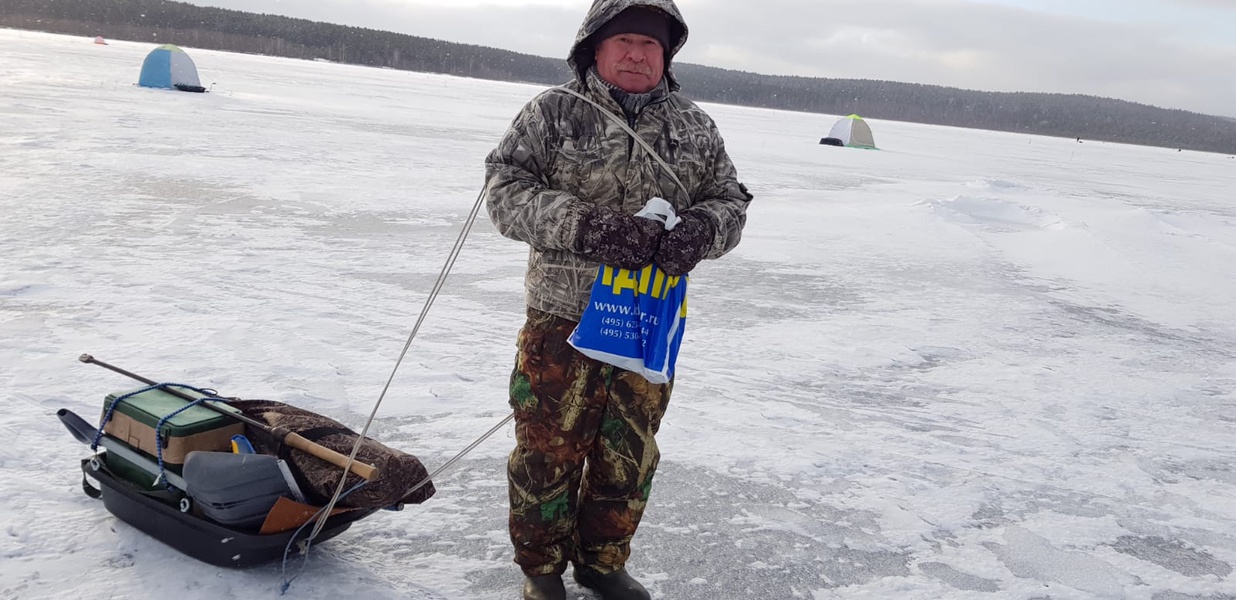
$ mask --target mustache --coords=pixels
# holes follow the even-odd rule
[[[653,73],[651,67],[643,63],[622,63],[618,65],[618,70],[641,74],[647,76],[652,76]]]

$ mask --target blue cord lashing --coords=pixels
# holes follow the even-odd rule
[[[91,450],[97,452],[98,445],[104,434],[104,426],[113,418],[115,410],[121,402],[138,395],[153,390],[163,390],[169,388],[178,388],[190,390],[204,396],[191,402],[167,415],[163,416],[157,423],[155,427],[155,436],[159,473],[154,483],[163,482],[164,486],[170,490],[173,486],[166,482],[163,454],[163,437],[161,433],[163,427],[168,420],[183,412],[208,400],[221,400],[214,391],[176,383],[159,383],[126,393],[114,399],[109,406],[102,419],[91,445]]]
[[[163,454],[163,438],[161,431],[167,421],[184,411],[210,400],[221,400],[214,391],[176,383],[159,383],[126,393],[115,398],[108,407],[91,443],[91,449],[97,451],[98,444],[104,434],[104,426],[113,418],[115,411],[121,402],[148,391],[172,388],[188,389],[204,396],[193,401],[163,417],[156,423],[155,432],[159,471],[156,483],[162,481],[167,489],[175,489],[166,481]],[[296,574],[287,577],[289,557],[297,540],[306,527],[315,523],[325,509],[323,506],[308,520],[294,531],[287,544],[282,558],[280,595],[286,594],[294,580],[302,574],[307,566],[311,540],[305,540],[303,548],[301,552],[304,558]],[[340,500],[361,488],[368,482],[362,481],[340,495]]]

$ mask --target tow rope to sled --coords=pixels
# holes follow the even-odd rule
[[[344,489],[348,471],[352,465],[364,439],[397,373],[429,311],[445,283],[477,218],[485,196],[483,188],[478,196],[450,253],[396,361],[391,373],[369,415],[352,448],[337,487],[328,504],[320,511],[310,535],[302,543],[303,552],[307,560],[308,551],[311,543],[324,527],[328,517],[338,501],[345,493]],[[418,490],[455,464],[463,457],[507,424],[514,417],[512,413],[459,453],[405,492],[401,497],[405,497]],[[291,580],[286,580],[281,591],[285,591]]]

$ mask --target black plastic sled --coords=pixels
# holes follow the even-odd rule
[[[131,483],[117,478],[95,457],[82,460],[83,474],[99,483],[102,500],[106,509],[116,517],[156,539],[190,557],[220,567],[247,568],[283,559],[286,550],[289,557],[299,554],[300,550],[295,544],[289,550],[289,544],[295,536],[297,541],[305,539],[313,527],[312,523],[301,529],[275,534],[260,535],[255,532],[226,527],[209,521],[190,512],[181,512],[177,506],[141,490]],[[330,517],[314,541],[315,545],[343,533],[356,521],[371,515],[375,510],[351,510]]]
[[[424,465],[415,457],[364,437],[325,416],[278,402],[220,397],[212,390],[150,380],[84,355],[78,360],[101,366],[142,382],[146,387],[106,396],[98,427],[65,408],[55,414],[75,440],[90,447],[94,454],[81,462],[83,492],[102,501],[106,509],[116,517],[187,556],[220,567],[247,568],[305,553],[309,541],[316,544],[342,534],[355,522],[382,510],[399,510],[407,503],[421,503],[435,492]],[[323,507],[333,499],[338,501],[317,535],[307,542]],[[351,487],[337,496],[332,496],[342,477]]]

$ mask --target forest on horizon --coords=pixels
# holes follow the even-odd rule
[[[766,75],[677,62],[673,68],[685,95],[699,101],[837,115],[858,114],[869,118],[1214,152],[1236,155],[1236,119],[1093,96],[1019,92],[985,92],[940,86],[886,81]],[[208,49],[337,62],[485,79],[555,85],[571,78],[564,60],[377,30],[279,16],[199,6],[171,0],[0,0],[0,26],[57,33],[175,44]]]

